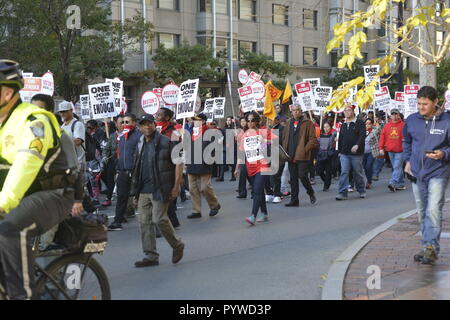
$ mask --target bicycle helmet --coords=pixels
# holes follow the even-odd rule
[[[21,71],[19,69],[19,65],[17,62],[10,60],[4,59],[0,59],[0,85],[4,84],[5,85],[17,85],[20,90],[24,87],[24,83]]]

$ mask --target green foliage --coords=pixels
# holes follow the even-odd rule
[[[267,55],[263,54],[254,53],[244,49],[241,49],[241,57],[242,57],[240,65],[244,69],[255,72],[261,75],[265,82],[272,75],[284,79],[288,75],[292,73],[290,65],[286,63],[274,61],[272,56]]]
[[[3,32],[0,26],[0,56],[18,61],[24,71],[40,75],[49,70],[53,72],[55,77],[55,94],[63,96],[65,100],[77,101],[85,85],[98,78],[121,76],[125,75],[122,68],[124,61],[119,44],[123,44],[126,49],[131,48],[133,52],[139,52],[136,48],[142,39],[152,39],[152,24],[144,22],[142,16],[138,13],[131,19],[126,19],[124,26],[111,22],[111,2],[106,0],[16,0],[9,3],[0,13],[0,19],[7,22],[9,30],[14,32]],[[67,29],[67,20],[71,13],[65,12],[70,5],[76,5],[80,7],[81,30]],[[0,9],[2,4],[0,0]]]
[[[155,70],[147,70],[145,73],[161,86],[172,80],[178,84],[189,79],[193,79],[200,78],[200,80],[218,81],[224,77],[223,72],[218,72],[218,68],[223,68],[226,64],[219,59],[214,58],[212,49],[201,45],[194,45],[192,46],[187,43],[183,43],[182,45],[169,49],[162,46],[155,50],[155,54],[152,58],[155,64]]]

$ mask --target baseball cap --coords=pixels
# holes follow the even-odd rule
[[[147,114],[145,115],[141,115],[143,116],[139,117],[138,122],[140,124],[144,121],[156,122],[155,121],[155,119],[153,115]]]
[[[58,112],[66,111],[71,110],[73,110],[73,106],[74,107],[72,102],[68,101],[65,101],[65,100],[61,102],[58,106]]]
[[[400,114],[400,113],[399,109],[395,108],[394,108],[390,110],[390,114],[395,113]]]

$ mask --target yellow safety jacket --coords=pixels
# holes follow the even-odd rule
[[[53,114],[37,106],[27,103],[20,103],[15,107],[10,115],[0,127],[0,207],[8,213],[17,206],[35,181],[41,169],[49,169],[42,166],[44,165],[49,149],[53,148],[58,142],[54,138],[54,132],[59,138],[61,135],[60,129],[56,119]]]

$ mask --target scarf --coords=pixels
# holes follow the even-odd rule
[[[135,126],[129,125],[125,125],[123,131],[123,135],[124,135],[126,140],[128,140],[129,136],[129,135],[135,128]]]
[[[172,123],[169,121],[165,121],[163,122],[156,122],[156,127],[160,134],[164,134],[164,133],[170,125]]]

